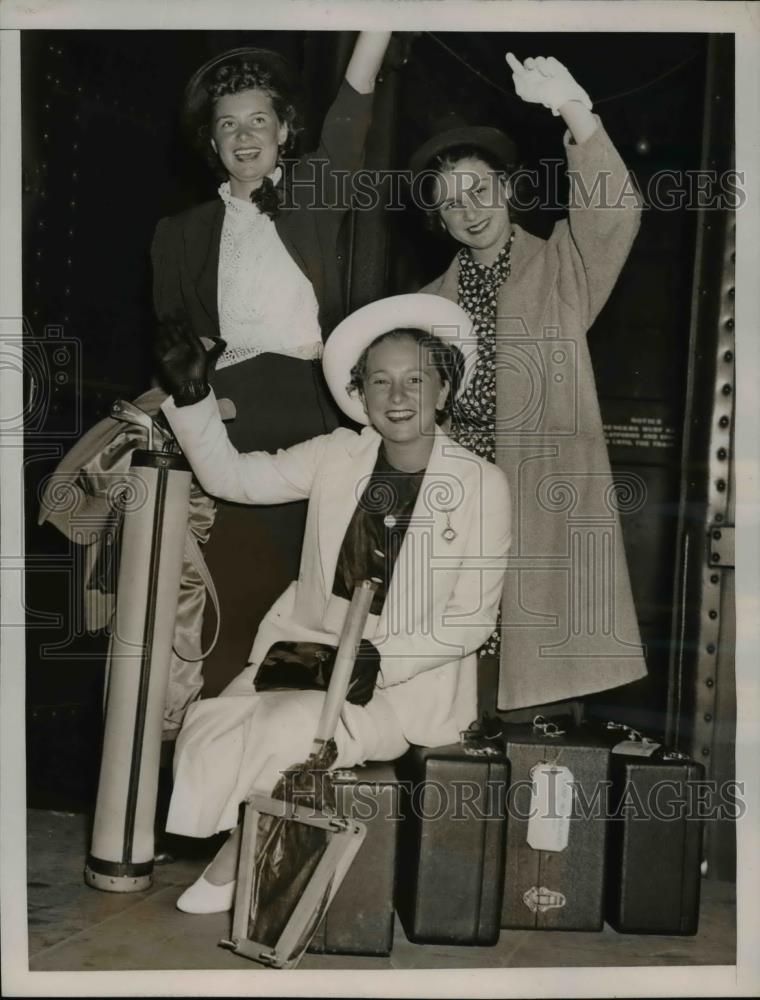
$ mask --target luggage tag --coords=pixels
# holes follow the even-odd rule
[[[559,852],[567,847],[569,839],[570,822],[573,804],[573,775],[569,768],[554,763],[544,762],[534,766],[530,771],[532,782],[530,810],[527,834],[527,844],[535,850]]]

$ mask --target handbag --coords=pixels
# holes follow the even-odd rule
[[[260,665],[254,681],[254,686],[257,691],[265,691],[287,689],[312,690],[327,690],[335,661],[337,649],[331,645],[299,641],[278,641],[272,645]]]

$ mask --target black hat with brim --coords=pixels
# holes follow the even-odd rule
[[[515,143],[504,133],[498,129],[488,126],[461,126],[438,132],[419,147],[410,159],[410,169],[415,176],[429,167],[433,159],[447,150],[463,146],[471,146],[491,154],[505,170],[514,170],[517,165],[517,149]]]
[[[270,76],[274,87],[284,95],[295,96],[299,89],[299,82],[295,69],[288,59],[279,53],[270,50],[254,47],[242,47],[226,51],[212,58],[202,65],[193,75],[185,88],[182,109],[183,124],[192,132],[199,125],[199,118],[207,107],[209,100],[208,88],[216,73],[222,66],[244,63],[250,63],[263,70]]]

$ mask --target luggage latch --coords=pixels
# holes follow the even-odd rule
[[[534,885],[522,895],[523,901],[532,913],[542,913],[555,908],[561,908],[565,906],[567,901],[565,895],[558,891],[552,890],[544,886],[539,887]]]
[[[345,782],[358,783],[358,776],[356,772],[350,769],[335,769],[329,772],[329,776],[333,782]]]
[[[463,751],[465,755],[477,757],[498,757],[501,755],[499,749],[493,746],[487,745],[480,746],[469,744],[463,744]]]

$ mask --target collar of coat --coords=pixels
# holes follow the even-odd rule
[[[521,273],[529,266],[533,259],[544,251],[547,241],[528,232],[514,223],[513,227],[514,237],[511,254],[511,266],[509,284],[513,284],[520,279]],[[420,290],[425,293],[436,294],[456,302],[458,297],[459,264],[458,255],[455,255],[446,271]]]

